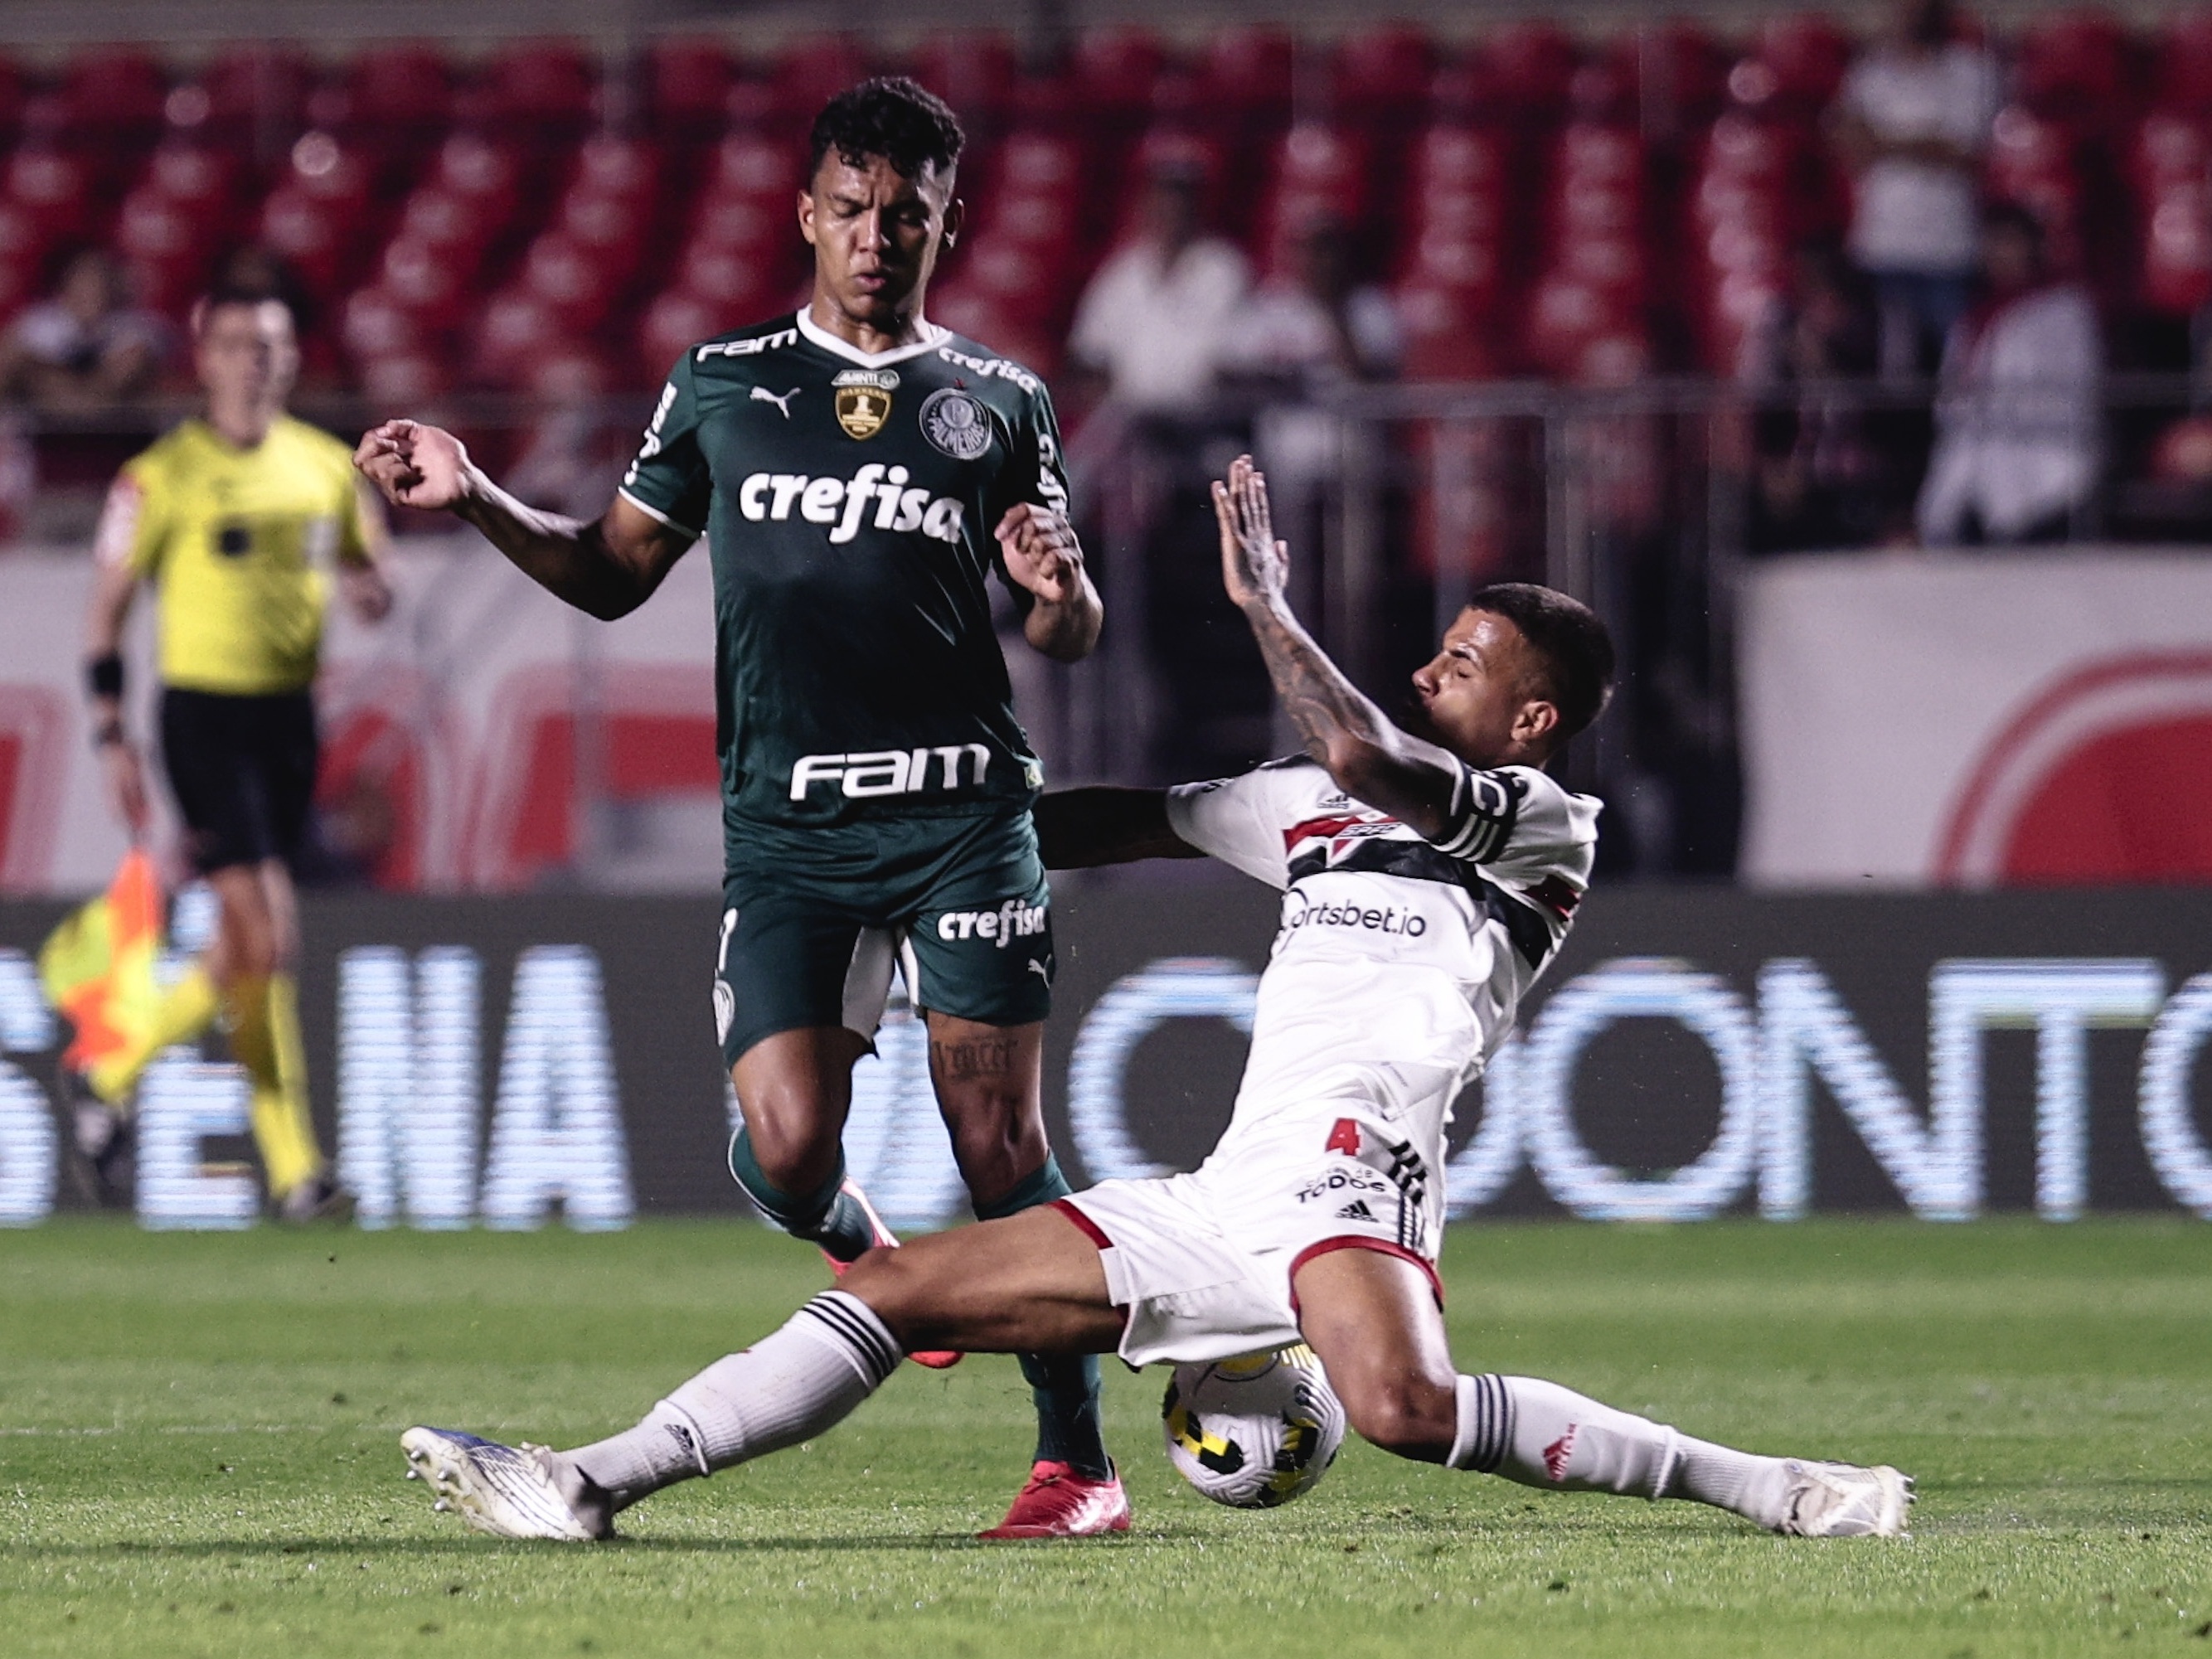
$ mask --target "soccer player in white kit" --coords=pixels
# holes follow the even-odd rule
[[[1213,1359],[1305,1341],[1321,1358],[1352,1427],[1385,1450],[1538,1486],[1702,1500],[1784,1534],[1901,1534],[1911,1485],[1898,1470],[1751,1454],[1696,1438],[1539,1379],[1456,1372],[1447,1347],[1437,1268],[1449,1106],[1510,1029],[1519,1001],[1562,940],[1590,875],[1599,803],[1562,788],[1541,766],[1603,708],[1613,659],[1601,623],[1566,595],[1520,584],[1480,590],[1414,681],[1434,742],[1401,731],[1347,681],[1297,624],[1283,594],[1287,551],[1273,536],[1264,482],[1245,458],[1215,489],[1227,590],[1246,615],[1308,757],[1171,791],[1085,789],[1046,798],[1037,814],[1046,862],[1060,866],[1207,853],[1285,890],[1282,926],[1260,987],[1250,1056],[1229,1127],[1206,1162],[1189,1175],[1103,1183],[1048,1206],[871,1253],[777,1332],[690,1378],[629,1431],[564,1453],[418,1426],[402,1437],[411,1468],[474,1526],[501,1535],[586,1539],[611,1536],[614,1514],[660,1487],[813,1437],[850,1413],[915,1349],[1118,1353],[1131,1364]]]

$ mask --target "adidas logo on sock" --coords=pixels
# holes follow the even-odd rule
[[[1373,1223],[1376,1218],[1363,1200],[1356,1200],[1336,1212],[1336,1218]]]

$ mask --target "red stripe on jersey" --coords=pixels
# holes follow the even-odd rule
[[[1101,1251],[1115,1248],[1113,1242],[1094,1220],[1066,1198],[1051,1200],[1049,1206],[1061,1213]]]
[[[1553,874],[1523,891],[1523,896],[1551,911],[1564,921],[1571,917],[1583,897],[1583,891],[1557,874]]]
[[[1309,839],[1334,837],[1346,829],[1365,824],[1395,822],[1387,818],[1376,818],[1364,813],[1329,816],[1306,820],[1292,826],[1283,833],[1286,852],[1294,851],[1300,843]]]
[[[1403,1260],[1419,1268],[1427,1279],[1440,1311],[1444,1306],[1443,1289],[1434,1263],[1413,1251],[1391,1242],[1363,1235],[1346,1235],[1323,1239],[1303,1249],[1291,1262],[1289,1273],[1291,1287],[1291,1303],[1294,1316],[1300,1311],[1295,1283],[1297,1272],[1312,1259],[1343,1249],[1364,1249]]]

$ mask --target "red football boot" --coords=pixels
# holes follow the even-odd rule
[[[900,1244],[854,1181],[848,1177],[841,1184],[841,1193],[853,1197],[869,1222],[873,1248],[896,1249]],[[963,1356],[961,1352],[951,1351],[924,1351],[906,1355],[909,1360],[927,1369],[946,1370],[957,1364]],[[842,1279],[849,1265],[830,1255],[826,1250],[822,1251],[835,1276]]]
[[[1128,1531],[1131,1508],[1117,1472],[1102,1480],[1083,1476],[1066,1462],[1041,1461],[1034,1464],[1031,1474],[999,1527],[978,1534],[980,1540],[996,1540],[1083,1537]]]

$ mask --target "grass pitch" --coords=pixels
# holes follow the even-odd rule
[[[1550,1376],[1703,1434],[1762,1449],[1897,1462],[1920,1480],[1911,1540],[1778,1540],[1699,1506],[1530,1492],[1501,1481],[1407,1465],[1354,1443],[1311,1498],[1268,1515],[1218,1510],[1181,1486],[1158,1443],[1160,1378],[1109,1366],[1108,1410],[1138,1515],[1127,1540],[1036,1546],[977,1545],[1026,1469],[1028,1403],[1011,1360],[973,1359],[947,1375],[906,1369],[847,1425],[806,1448],[671,1492],[626,1516],[627,1541],[605,1547],[506,1545],[469,1534],[402,1480],[397,1433],[416,1420],[573,1443],[625,1424],[696,1366],[769,1329],[823,1280],[813,1253],[750,1225],[665,1222],[608,1237],[300,1232],[166,1237],[80,1220],[0,1237],[0,1644],[6,1655],[620,1655],[930,1656],[1565,1654],[2212,1654],[2212,1228],[2166,1221],[1927,1227],[1897,1223],[1725,1224],[1671,1230],[1498,1225],[1457,1230],[1444,1262],[1462,1364]]]

